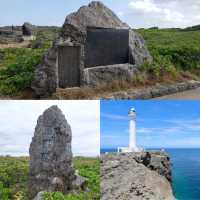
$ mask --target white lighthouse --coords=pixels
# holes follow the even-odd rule
[[[118,152],[138,152],[141,150],[137,147],[136,140],[136,112],[135,108],[131,108],[128,113],[129,121],[130,119],[129,124],[129,147],[120,147],[118,148]]]
[[[129,125],[129,151],[132,152],[138,152],[139,150],[136,144],[136,112],[134,108],[131,108],[128,114],[130,120]]]

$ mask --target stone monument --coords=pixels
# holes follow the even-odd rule
[[[87,6],[82,6],[78,11],[67,16],[58,38],[54,42],[53,46],[44,57],[40,65],[37,66],[35,71],[34,80],[32,83],[32,87],[37,97],[51,96],[55,92],[57,88],[63,88],[87,86],[94,87],[104,84],[106,85],[112,81],[117,80],[131,81],[134,75],[145,61],[151,62],[152,58],[147,50],[144,39],[138,33],[134,31],[125,23],[120,20],[115,13],[114,13],[102,3],[97,1],[93,1]]]
[[[22,32],[24,36],[32,36],[34,27],[33,25],[27,22],[25,22],[22,26]]]
[[[71,146],[72,134],[70,126],[64,116],[60,109],[56,106],[53,106],[48,109],[38,118],[37,125],[35,129],[34,138],[33,136],[29,151],[30,155],[30,170],[29,189],[29,193],[31,198],[35,197],[39,192],[44,191],[60,191],[66,193],[73,189],[74,185],[73,185],[76,181],[77,177],[73,168],[72,161],[72,155]]]

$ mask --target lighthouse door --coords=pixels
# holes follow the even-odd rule
[[[62,88],[71,87],[75,87],[80,86],[80,47],[68,46],[59,46],[58,49],[58,73],[59,87]]]

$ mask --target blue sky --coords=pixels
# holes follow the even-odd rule
[[[102,2],[114,11],[122,20],[126,22],[131,26],[135,28],[156,26],[163,27],[183,27],[188,26],[195,25],[200,23],[200,16],[199,12],[200,8],[200,2],[197,0],[102,0]],[[87,0],[20,0],[2,0],[0,10],[0,26],[9,25],[20,25],[27,21],[37,25],[57,25],[61,26],[64,22],[66,16],[70,13],[77,10],[81,6],[86,5],[91,1]]]
[[[101,101],[101,148],[113,148],[127,146],[128,144],[128,136],[129,122],[127,116],[127,112],[131,107],[135,107],[137,112],[137,140],[138,146],[145,148],[200,148],[200,101],[172,101],[162,100],[160,101]]]

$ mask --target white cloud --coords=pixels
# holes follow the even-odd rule
[[[136,10],[146,13],[150,13],[152,12],[159,13],[163,10],[157,6],[152,0],[139,0],[137,1],[133,1],[129,3],[129,6],[135,10]]]
[[[130,0],[128,5],[129,9],[124,15],[129,23],[131,25],[135,27],[150,27],[154,26],[165,27],[183,27],[190,26],[198,24],[200,24],[200,20],[199,15],[200,5],[199,1],[193,0],[187,1],[189,0],[134,0]]]
[[[119,17],[123,17],[124,16],[124,12],[120,11],[117,13]]]
[[[108,119],[115,120],[128,120],[128,116],[120,115],[105,113],[101,113],[101,116]]]
[[[34,129],[37,123],[37,119],[44,111],[44,110],[53,105],[57,105],[62,111],[65,115],[68,122],[71,126],[72,130],[72,147],[74,155],[93,156],[99,155],[100,147],[100,108],[99,101],[35,101],[0,101],[0,123],[1,127],[0,132],[0,155],[7,155],[9,154],[14,156],[23,155],[28,155],[28,151],[30,143],[34,133]]]

